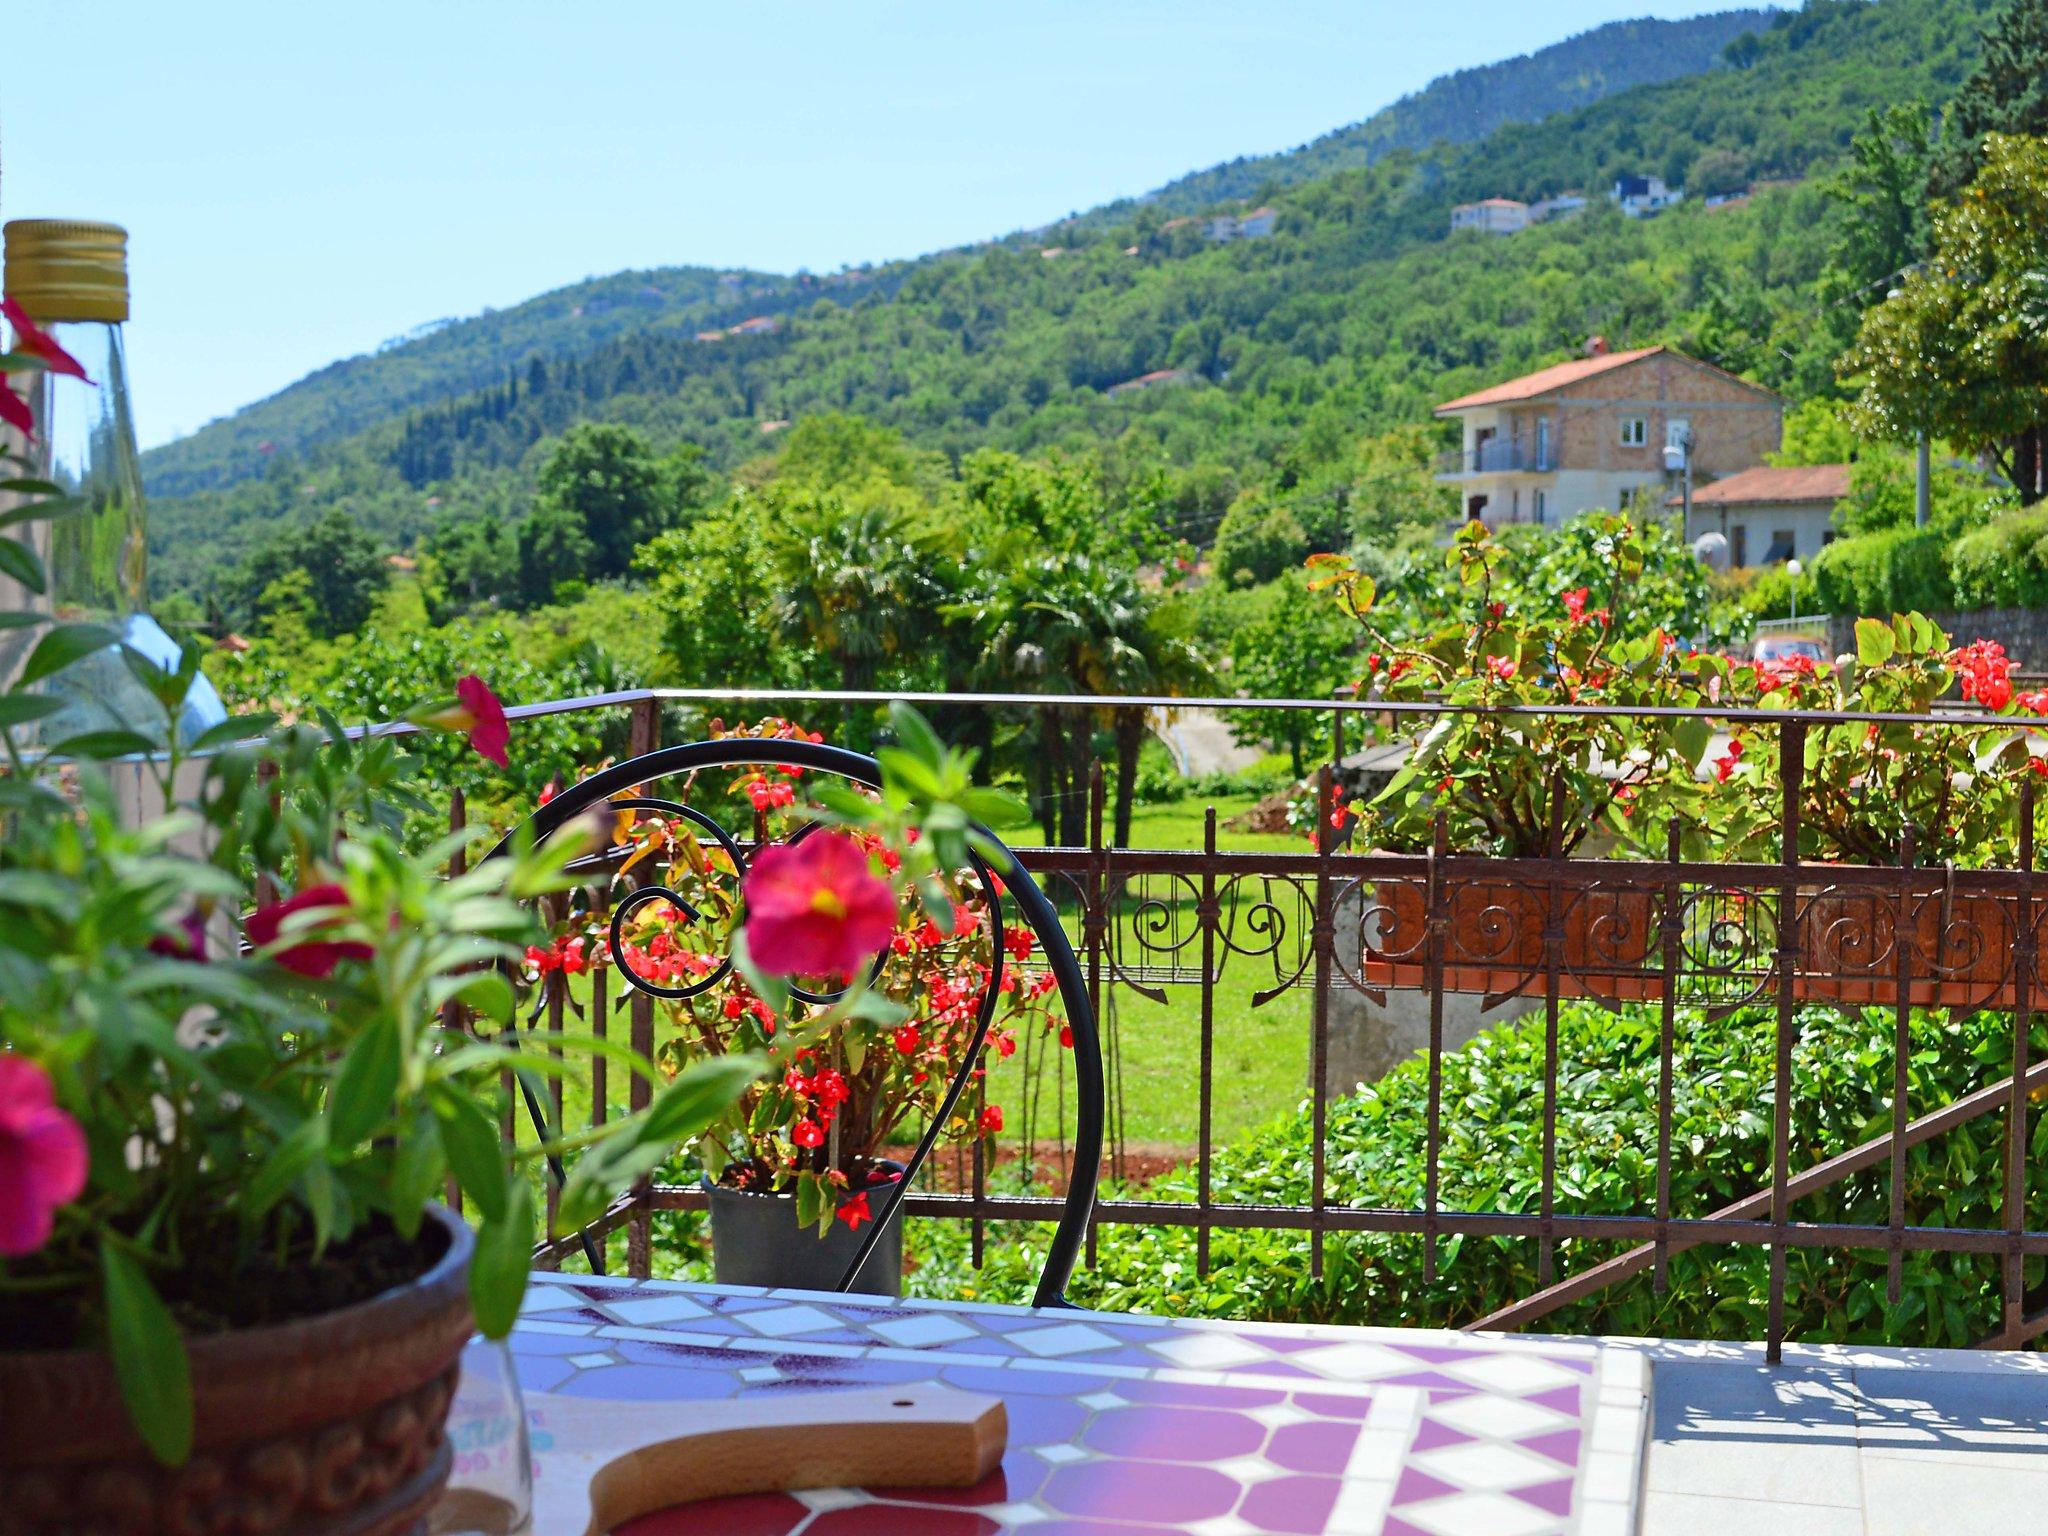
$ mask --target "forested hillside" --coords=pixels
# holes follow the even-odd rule
[[[1678,182],[1711,154],[1749,180],[1797,178],[1834,162],[1877,106],[1949,97],[1969,69],[1987,0],[1820,0],[1757,34],[1739,69],[1634,90],[1539,125],[1504,127],[1476,145],[1395,155],[1282,193],[1273,237],[1218,246],[1148,207],[1111,232],[1053,231],[1041,249],[1007,244],[911,264],[874,283],[788,302],[777,333],[697,341],[694,320],[631,331],[575,356],[501,362],[488,390],[392,418],[304,455],[268,454],[259,477],[222,491],[158,501],[153,523],[159,584],[198,589],[280,521],[338,507],[378,539],[401,546],[455,514],[518,515],[531,500],[532,454],[577,419],[615,420],[643,430],[660,449],[695,443],[722,470],[770,447],[777,423],[820,411],[858,412],[950,454],[983,444],[1026,450],[1114,441],[1174,466],[1176,516],[1203,531],[1245,484],[1345,497],[1358,435],[1425,420],[1428,404],[1466,385],[1558,355],[1597,330],[1618,344],[1667,339],[1800,394],[1826,388],[1846,335],[1813,292],[1824,254],[1820,195],[1810,186],[1778,190],[1730,211],[1688,206],[1644,224],[1618,218],[1597,199],[1585,217],[1503,239],[1446,236],[1450,205],[1475,196],[1597,189],[1620,170],[1655,170]],[[1110,386],[1168,368],[1184,380],[1112,395]],[[425,342],[456,348],[461,326]]]
[[[1526,55],[1446,75],[1369,117],[1286,152],[1241,158],[1176,179],[1142,198],[1122,201],[1082,216],[1083,226],[1105,227],[1128,217],[1140,205],[1182,214],[1370,164],[1399,149],[1418,150],[1476,140],[1509,123],[1538,121],[1634,87],[1702,73],[1725,65],[1724,50],[1740,36],[1767,28],[1778,12],[1764,7],[1675,20],[1645,18],[1608,23]]]
[[[826,288],[865,289],[887,284],[888,272],[867,271],[817,278],[679,267],[617,273],[552,291],[513,307],[437,324],[428,333],[330,364],[276,394],[145,455],[145,471],[152,494],[173,497],[261,473],[271,458],[352,435],[417,405],[489,386],[534,356],[572,357],[595,349],[618,337],[648,328],[686,332],[729,326],[754,315],[780,315]]]
[[[645,329],[691,332],[730,325],[755,314],[775,314],[822,293],[886,290],[898,265],[816,278],[675,268],[623,273],[559,289],[513,308],[451,322],[427,336],[330,365],[276,395],[147,455],[146,471],[155,494],[177,495],[260,472],[268,453],[301,450],[343,437],[418,404],[494,384],[507,366],[535,353],[553,357],[580,354],[624,333]],[[1609,24],[1528,56],[1449,75],[1364,121],[1287,154],[1244,160],[1178,181],[1157,195],[1160,209],[1205,206],[1255,191],[1268,180],[1287,185],[1376,160],[1389,150],[1469,141],[1508,121],[1532,121],[1642,82],[1668,79],[1714,67],[1727,41],[1770,20],[1769,10],[1739,10],[1677,22],[1646,20]],[[1083,216],[1089,228],[1104,229],[1124,223],[1129,204]]]

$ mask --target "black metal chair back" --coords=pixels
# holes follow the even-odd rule
[[[1086,983],[1057,910],[1008,846],[983,831],[1001,851],[992,871],[976,856],[979,875],[999,875],[1055,979],[1072,1037],[1078,1106],[1071,1172],[1063,1208],[1033,1299],[1038,1307],[1065,1307],[1064,1290],[1087,1233],[1098,1181],[1104,1122],[1104,1074],[1099,1034]],[[690,777],[704,770],[787,764],[879,789],[880,769],[873,757],[818,743],[773,738],[733,737],[655,750],[600,772],[556,796],[529,818],[523,830],[536,838],[545,838],[614,796],[620,808],[677,817],[710,834],[744,876],[746,852],[714,819],[680,801],[659,795],[661,781]],[[1002,937],[1001,901],[989,900],[993,938],[991,967],[970,1045],[936,1112],[884,1202],[838,1288],[850,1289],[930,1154],[981,1059],[997,1006],[1003,966],[1010,963]],[[730,970],[730,959],[687,989],[673,989],[645,981],[626,965],[618,940],[622,918],[641,903],[671,898],[665,887],[644,884],[612,903],[611,956],[626,987],[672,998],[713,986]],[[529,1089],[527,1103],[537,1129],[545,1125],[541,1105]],[[506,853],[518,830],[494,847],[490,858]],[[554,1177],[563,1177],[559,1160],[552,1161]]]

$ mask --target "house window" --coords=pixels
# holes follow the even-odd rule
[[[1643,416],[1620,418],[1620,444],[1625,447],[1641,447],[1647,444],[1647,421]]]
[[[1521,520],[1521,511],[1520,488],[1515,488],[1511,495],[1511,520],[1517,522]]]
[[[1734,567],[1744,567],[1748,566],[1747,537],[1747,527],[1743,524],[1737,524],[1730,531],[1730,564]]]
[[[1773,531],[1771,538],[1772,542],[1765,556],[1765,564],[1778,563],[1788,561],[1794,557],[1795,551],[1794,536],[1791,530],[1780,529]]]
[[[1546,493],[1540,489],[1532,491],[1533,503],[1533,514],[1535,522],[1541,524],[1545,521],[1546,513]]]

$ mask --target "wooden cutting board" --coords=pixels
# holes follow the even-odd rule
[[[841,1486],[970,1487],[995,1471],[1006,1447],[1007,1419],[1000,1399],[920,1384],[886,1389],[751,1396],[718,1401],[624,1402],[546,1394],[525,1398],[534,1438],[534,1536],[598,1536],[638,1516],[682,1503],[730,1495]],[[432,1531],[510,1532],[504,1505],[458,1489],[443,1500],[429,1526]]]

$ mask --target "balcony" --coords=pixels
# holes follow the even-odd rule
[[[1475,475],[1506,473],[1548,473],[1558,469],[1556,450],[1551,442],[1541,439],[1495,438],[1470,449],[1452,450],[1438,455],[1435,472],[1439,481],[1451,481]]]
[[[1318,1370],[1416,1370],[1403,1350],[1434,1349],[1438,1372],[1504,1375],[1498,1331],[1594,1336],[1528,1341],[1515,1380],[1596,1368],[1603,1401],[1648,1405],[1642,1418],[1571,1441],[1581,1495],[1618,1478],[1627,1514],[1579,1501],[1567,1530],[1676,1531],[1711,1498],[1731,1529],[1805,1531],[1816,1507],[1874,1513],[1916,1456],[1964,1508],[1992,1509],[2015,1451],[2048,1454],[2048,1433],[2011,1403],[2041,1387],[2030,1356],[1953,1354],[1927,1345],[2016,1350],[2048,1333],[2047,1239],[2033,1100],[2048,1090],[2048,1062],[2026,1026],[2043,995],[2048,884],[2035,869],[2033,785],[2024,789],[2007,862],[1983,869],[1805,863],[1796,793],[1780,819],[1786,854],[1752,863],[1667,858],[1512,858],[1376,851],[1239,828],[1191,797],[1179,822],[1148,812],[1126,848],[1104,837],[1113,811],[1100,762],[1076,782],[1051,780],[1055,837],[1010,839],[1071,944],[1098,1035],[1107,1091],[1091,1104],[1078,1056],[1034,1035],[988,1066],[987,1093],[1011,1111],[994,1143],[940,1152],[909,1190],[907,1302],[1025,1303],[1074,1185],[1102,1180],[1070,1298],[1097,1313],[1219,1319],[1138,1339],[1117,1369],[1152,1369],[1146,1338],[1175,1362],[1239,1372],[1247,1388]],[[911,695],[971,740],[1116,710],[1313,711],[1333,733],[1303,822],[1328,827],[1339,787],[1356,799],[1440,705]],[[536,1255],[564,1284],[706,1279],[703,1185],[679,1158],[587,1229],[553,1238]],[[513,717],[589,711],[610,717],[629,757],[696,734],[702,717],[786,716],[865,743],[883,695],[651,690],[525,707]],[[528,1049],[559,1056],[563,1031],[656,1047],[677,1021],[614,964],[544,978],[526,1003]],[[1079,1382],[1119,1339],[1064,1312],[1022,1323],[963,1309],[946,1315],[951,1348],[999,1353],[1002,1328],[1038,1327]],[[605,1081],[605,1056],[587,1053],[543,1117],[562,1129],[643,1103],[647,1085]],[[1801,764],[1808,735],[1869,719],[1789,713],[1720,718],[1778,763]],[[694,771],[686,784],[635,787],[722,818],[748,857],[770,833],[738,811],[724,773]],[[603,918],[636,898],[622,847],[588,865],[591,914]],[[539,1306],[542,1328],[579,1329],[592,1289]],[[997,971],[1025,991],[1055,969],[1042,944]],[[805,1320],[869,1344],[859,1312]],[[1696,1332],[1703,1341],[1645,1345],[1613,1336]],[[1514,1405],[1532,1424],[1557,1391]],[[1956,713],[1920,724],[1974,730]],[[715,1345],[673,1321],[680,1344]],[[1230,1332],[1241,1322],[1316,1326]]]

